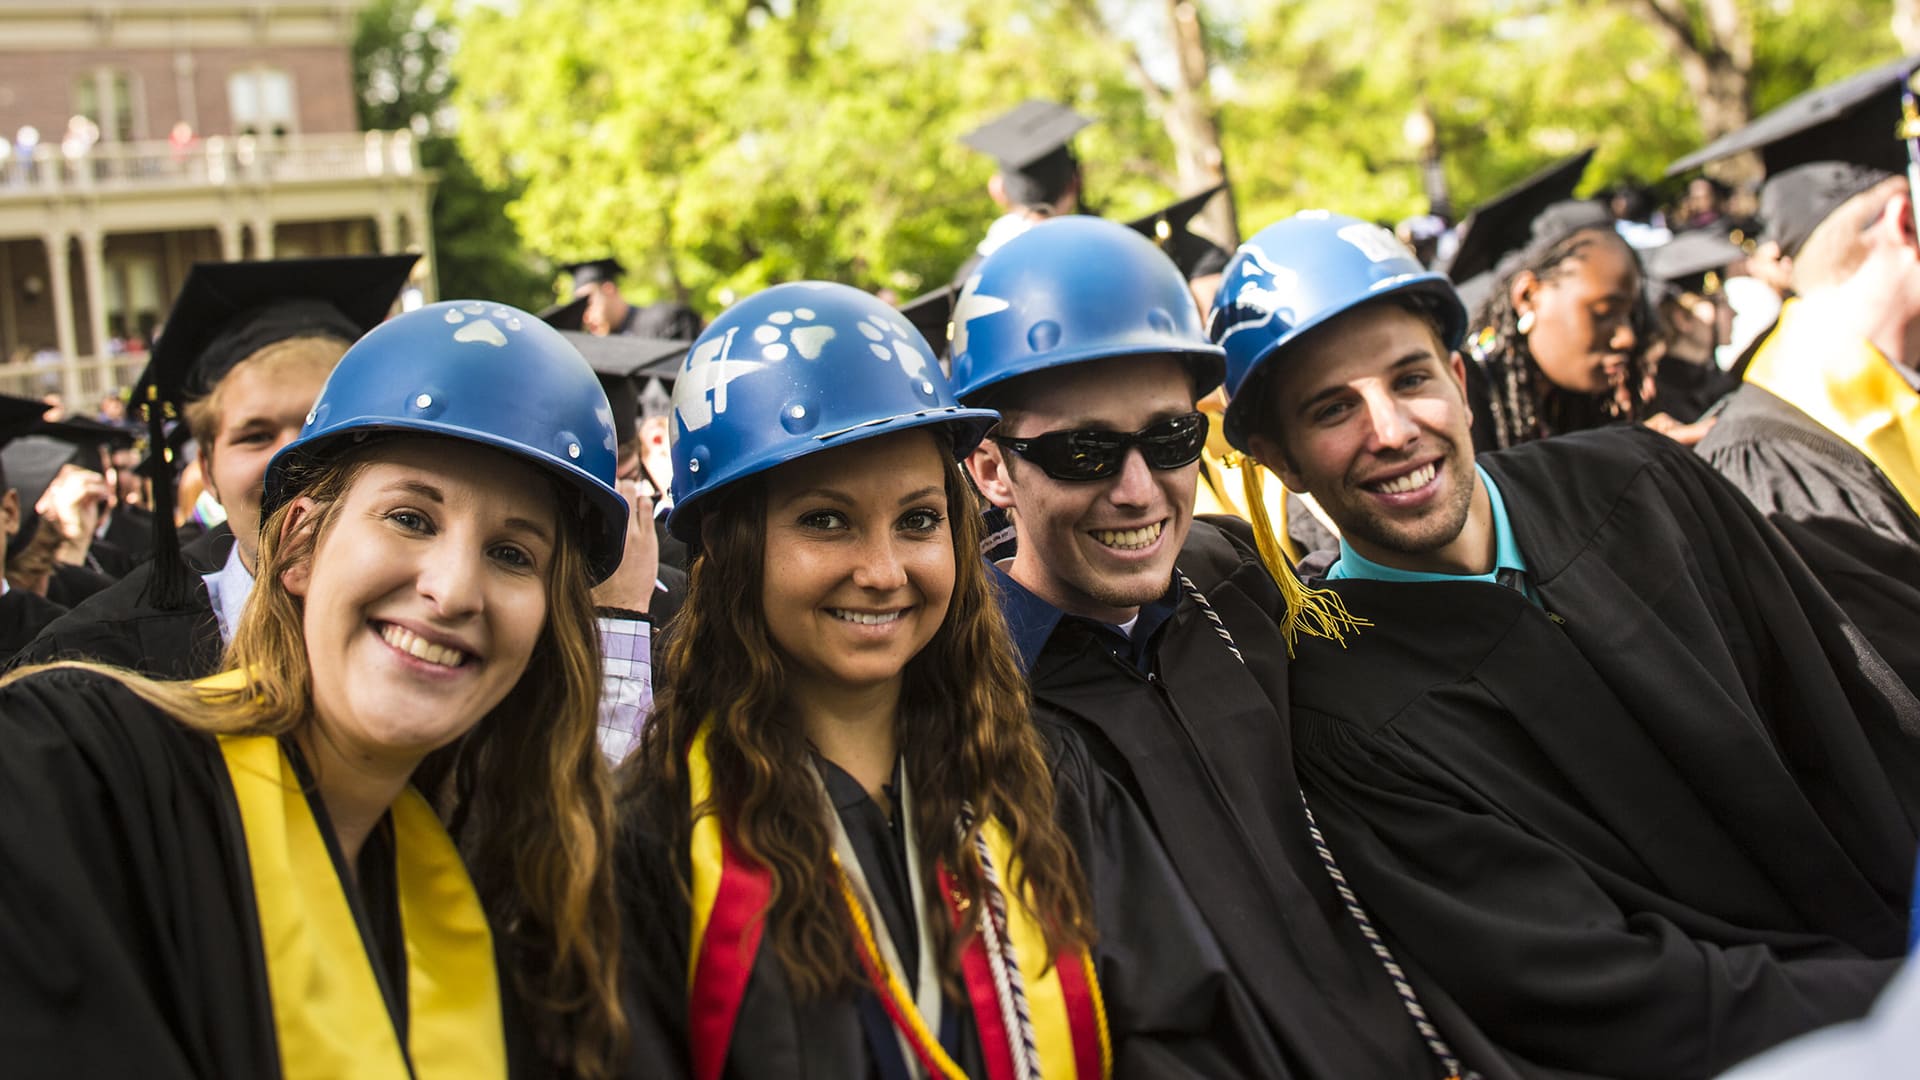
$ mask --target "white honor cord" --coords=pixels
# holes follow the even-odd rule
[[[943,1000],[931,927],[931,914],[924,894],[919,847],[913,825],[910,783],[903,763],[899,768],[898,798],[895,812],[905,835],[906,866],[918,944],[917,978],[913,990],[916,1007],[933,1037],[939,1038]],[[864,906],[881,954],[880,959],[888,971],[898,973],[904,969],[886,920],[877,906],[864,870],[817,767],[813,775],[831,826],[836,856],[859,902]],[[926,1077],[926,1072],[904,1033],[896,1032],[902,1058],[914,1077]]]

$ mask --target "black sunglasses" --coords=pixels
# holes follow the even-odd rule
[[[1045,474],[1056,480],[1072,482],[1106,479],[1118,473],[1129,449],[1138,446],[1147,465],[1160,471],[1186,466],[1199,458],[1208,434],[1209,419],[1197,410],[1164,420],[1132,433],[1088,429],[1056,431],[1025,438],[993,435],[995,443],[1037,465]]]

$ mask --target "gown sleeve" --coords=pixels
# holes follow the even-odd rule
[[[55,670],[0,688],[0,1062],[9,1077],[275,1075],[265,995],[253,977],[258,938],[251,906],[238,900],[220,780],[208,769],[210,742],[182,729],[105,676]]]
[[[623,813],[617,868],[622,916],[622,996],[630,1031],[630,1049],[623,1075],[638,1080],[671,1080],[691,1076],[686,1035],[688,1028],[686,974],[688,968],[689,904],[677,877],[671,847],[630,809]]]
[[[1079,854],[1090,891],[1097,934],[1094,957],[1111,1031],[1115,1078],[1254,1077],[1284,1080],[1290,1073],[1215,940],[1140,811],[1120,787],[1093,765],[1082,742],[1067,729],[1045,726],[1054,757],[1059,819]]]
[[[1399,941],[1417,943],[1416,958],[1496,1040],[1540,1063],[1620,1078],[1705,1078],[1794,1034],[1863,1014],[1899,965],[1895,959],[1870,959],[1830,942],[1756,943],[1721,945],[1693,936],[1657,910],[1626,913],[1573,855],[1482,809],[1420,768],[1418,752],[1396,753],[1391,731],[1365,736],[1336,719],[1296,710],[1300,766],[1319,823],[1376,919]]]

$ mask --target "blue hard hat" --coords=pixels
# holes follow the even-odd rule
[[[601,582],[617,568],[623,555],[629,508],[615,489],[617,445],[611,409],[592,368],[559,333],[525,311],[493,302],[448,300],[402,314],[371,330],[344,354],[323,388],[298,438],[273,456],[266,475],[263,511],[268,512],[296,494],[289,482],[289,469],[328,453],[341,439],[359,439],[378,432],[417,433],[462,439],[505,451],[539,466],[580,497],[591,580]]]
[[[1446,347],[1457,350],[1466,330],[1467,311],[1445,275],[1427,270],[1390,232],[1372,223],[1322,210],[1308,210],[1265,228],[1241,246],[1223,272],[1223,281],[1214,298],[1208,329],[1211,339],[1226,349],[1226,388],[1230,398],[1222,429],[1230,445],[1246,452],[1249,395],[1241,395],[1256,372],[1284,346],[1320,324],[1363,303],[1394,295],[1424,298],[1441,320]]]
[[[969,453],[999,417],[994,411],[960,408],[941,377],[938,362],[922,335],[898,311],[870,294],[838,283],[802,282],[773,286],[732,306],[715,319],[684,357],[672,393],[673,504],[668,530],[683,541],[697,541],[701,517],[716,492],[739,480],[818,451],[892,432],[933,425],[950,427],[957,456]]]
[[[994,250],[964,284],[953,314],[951,382],[955,396],[964,401],[998,383],[1034,372],[1092,360],[1128,356],[1167,355],[1183,360],[1194,375],[1196,399],[1221,383],[1223,351],[1208,342],[1188,283],[1168,255],[1130,227],[1090,216],[1068,216],[1042,222]]]

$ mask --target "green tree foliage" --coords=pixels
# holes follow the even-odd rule
[[[526,0],[468,7],[454,64],[461,143],[486,183],[519,186],[508,212],[532,247],[556,258],[615,252],[635,271],[628,290],[642,299],[680,294],[707,314],[766,283],[810,276],[912,295],[944,282],[997,212],[984,192],[993,165],[955,142],[959,134],[1028,96],[1053,97],[1100,119],[1077,140],[1093,207],[1120,219],[1144,212],[1173,196],[1172,147],[1116,40],[1133,41],[1149,67],[1167,61],[1165,0]],[[1426,209],[1417,152],[1403,129],[1422,101],[1432,112],[1455,207],[1466,210],[1540,166],[1589,144],[1600,148],[1587,190],[1627,177],[1649,180],[1702,140],[1692,101],[1663,44],[1623,0],[1204,0],[1225,151],[1247,231],[1315,205],[1388,220]],[[1739,0],[1753,20],[1755,109],[1895,54],[1889,0]]]
[[[506,209],[518,191],[510,185],[488,185],[472,170],[452,133],[458,119],[450,104],[453,82],[448,60],[457,45],[450,21],[426,0],[374,0],[361,13],[352,53],[361,127],[367,130],[411,130],[418,136],[423,165],[439,174],[431,217],[440,293],[447,297],[483,297],[535,308],[545,303],[549,293],[546,273],[527,257]]]

